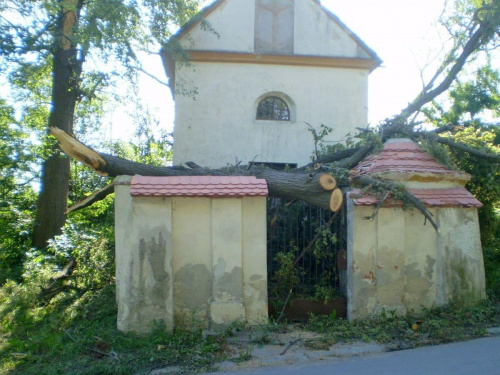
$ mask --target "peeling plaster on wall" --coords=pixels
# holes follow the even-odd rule
[[[188,264],[175,273],[174,278],[174,301],[176,302],[175,311],[175,320],[176,324],[190,324],[191,314],[194,312],[205,321],[207,321],[208,315],[208,307],[212,294],[212,275],[204,264]]]
[[[145,303],[154,305],[159,308],[166,309],[166,303],[168,290],[165,286],[170,282],[170,275],[165,271],[166,243],[160,231],[157,242],[153,236],[148,242],[141,238],[139,246],[139,250],[142,267],[140,269],[146,268],[145,272],[140,279],[140,290],[144,291],[146,296]],[[147,263],[143,261],[147,259]]]
[[[222,278],[226,272],[226,263],[223,258],[219,258],[217,263],[218,264],[214,265],[214,274],[215,282],[218,283]]]
[[[433,258],[428,255],[427,256],[426,261],[427,259],[427,265],[425,270],[426,276],[429,280],[432,280],[433,278],[434,271],[434,267],[436,263],[436,259]]]
[[[215,202],[209,198],[166,198],[130,197],[130,178],[127,183],[116,185],[116,225],[118,329],[122,331],[149,332],[153,321],[164,322],[167,328],[172,330],[174,326],[191,325],[193,317],[200,321],[203,327],[213,329],[222,328],[240,318],[257,323],[267,321],[266,225],[266,197],[246,197],[242,199],[219,199]]]
[[[458,210],[457,213],[457,221],[462,225],[466,226],[467,225],[474,225],[474,219],[467,211],[463,210]]]
[[[236,267],[230,272],[225,272],[222,276],[217,282],[217,299],[227,301],[236,299],[241,302],[242,296],[242,290],[243,276],[241,267]]]
[[[406,276],[409,278],[415,278],[417,279],[422,277],[422,273],[421,272],[418,268],[420,265],[417,263],[411,263],[413,264],[406,265]]]
[[[461,302],[465,298],[475,296],[474,288],[468,276],[468,270],[471,260],[466,257],[462,254],[460,249],[445,247],[445,252],[446,256],[450,261],[446,268],[445,276],[448,286],[448,298],[454,301]]]
[[[253,296],[255,301],[255,299],[266,304],[267,306],[267,300],[268,296],[267,291],[267,280],[264,279],[262,275],[253,275],[252,278],[254,277],[258,278],[249,283],[251,289],[247,289],[246,294],[248,296]]]
[[[253,275],[250,277],[250,281],[258,281],[263,279],[263,276],[261,275]]]
[[[348,272],[350,285],[348,291],[348,319],[361,319],[373,314],[380,314],[383,310],[390,311],[394,310],[401,314],[408,312],[417,313],[424,307],[430,308],[452,301],[459,301],[463,303],[474,303],[485,297],[484,270],[476,209],[460,208],[431,208],[431,212],[437,219],[441,229],[439,235],[429,226],[424,226],[418,212],[391,208],[381,208],[376,219],[372,222],[362,219],[370,215],[374,207],[351,206],[348,199]]]

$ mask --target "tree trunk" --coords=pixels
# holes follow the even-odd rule
[[[52,103],[49,119],[49,127],[56,127],[69,133],[73,133],[73,125],[75,108],[78,98],[78,81],[80,77],[82,61],[79,61],[77,51],[71,43],[72,35],[77,24],[77,0],[65,0],[65,7],[61,9],[58,25],[59,36],[55,36],[53,60]],[[50,155],[42,164],[41,185],[32,237],[32,246],[39,248],[43,248],[47,245],[47,241],[60,233],[66,219],[66,212],[69,188],[70,168],[69,159],[60,152],[59,146],[53,146]]]
[[[51,128],[51,134],[58,138],[64,152],[92,168],[98,173],[105,176],[114,177],[121,175],[173,176],[194,175],[252,175],[266,180],[270,196],[279,198],[298,199],[319,207],[330,209],[331,195],[335,194],[338,201],[338,191],[324,188],[320,181],[325,179],[325,172],[314,170],[309,171],[301,170],[287,172],[275,170],[265,167],[246,167],[240,166],[217,169],[206,170],[193,163],[188,163],[192,168],[179,166],[173,167],[160,167],[134,162],[111,155],[97,152],[82,144],[78,140],[57,128]],[[330,180],[336,180],[331,176],[327,176]]]

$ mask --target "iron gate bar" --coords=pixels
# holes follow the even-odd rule
[[[318,208],[298,201],[294,202],[273,198],[268,198],[268,267],[269,293],[272,299],[276,284],[276,275],[279,266],[276,259],[279,253],[292,254],[296,264],[299,282],[295,287],[295,294],[307,297],[313,297],[316,286],[329,287],[336,290],[337,296],[345,295],[345,291],[341,290],[340,273],[336,265],[337,252],[346,248],[346,224],[344,208],[332,217],[330,211]],[[318,232],[328,228],[334,235],[327,238],[320,234],[315,244],[311,245],[306,254],[299,258],[300,254],[307,248]],[[319,240],[325,242],[320,254],[315,254],[314,248]]]

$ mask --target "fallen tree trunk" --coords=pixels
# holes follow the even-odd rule
[[[331,185],[323,187],[325,179],[335,180],[334,176],[329,175],[319,170],[300,170],[287,172],[275,170],[266,167],[258,166],[247,167],[239,166],[206,170],[192,163],[193,168],[189,168],[180,166],[164,167],[153,166],[135,162],[93,150],[65,132],[55,128],[51,128],[51,134],[60,141],[62,149],[68,154],[93,169],[98,173],[104,176],[115,177],[119,175],[175,176],[210,175],[252,175],[267,181],[269,196],[279,198],[298,199],[310,204],[335,211],[341,208],[339,193],[336,189],[332,190]],[[332,194],[336,195],[332,199]]]
[[[192,162],[186,163],[187,167],[181,166],[160,167],[135,162],[115,156],[97,152],[93,150],[65,132],[56,128],[51,128],[51,133],[61,142],[61,148],[70,156],[75,158],[104,176],[115,177],[119,175],[178,176],[212,175],[219,176],[242,175],[251,175],[266,180],[270,197],[302,200],[307,203],[336,212],[341,209],[343,201],[343,194],[340,188],[352,185],[363,187],[376,187],[387,192],[402,190],[392,182],[388,181],[375,180],[367,176],[358,176],[347,181],[344,176],[341,185],[332,174],[323,172],[330,167],[322,168],[321,163],[314,165],[314,169],[302,168],[290,171],[280,171],[261,166],[236,166],[217,169],[205,169]],[[342,151],[342,155],[348,157],[335,163],[334,168],[352,169],[356,165],[373,150],[374,146],[370,142],[348,152]],[[435,133],[412,132],[412,138],[426,136],[433,141],[463,150],[475,155],[498,160],[500,156],[473,149],[467,146],[446,138],[440,137]],[[438,232],[439,228],[432,215],[420,201],[406,190],[402,191],[405,201],[418,209]],[[77,204],[72,211],[89,205],[112,192],[113,187],[109,186]]]

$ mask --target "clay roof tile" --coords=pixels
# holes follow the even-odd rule
[[[433,159],[431,155],[420,149],[418,145],[408,139],[391,139],[386,142],[382,151],[376,155],[371,155],[364,159],[352,172],[355,174],[370,174],[388,172],[412,172],[423,173],[446,174],[454,174],[458,172],[447,169],[444,165],[440,164]]]
[[[483,205],[468,191],[462,187],[458,187],[456,188],[432,189],[408,189],[414,196],[422,201],[425,205],[438,207],[442,206],[453,207],[480,207]],[[360,198],[354,198],[355,205],[373,205],[378,202],[377,198],[368,195]],[[353,194],[359,194],[360,190],[355,190]],[[394,202],[389,202],[389,204],[394,204]]]
[[[147,176],[133,176],[131,183],[130,195],[135,196],[147,197],[150,196],[161,196],[165,197],[174,196],[205,197],[232,197],[255,196],[268,196],[267,181],[251,176]]]

